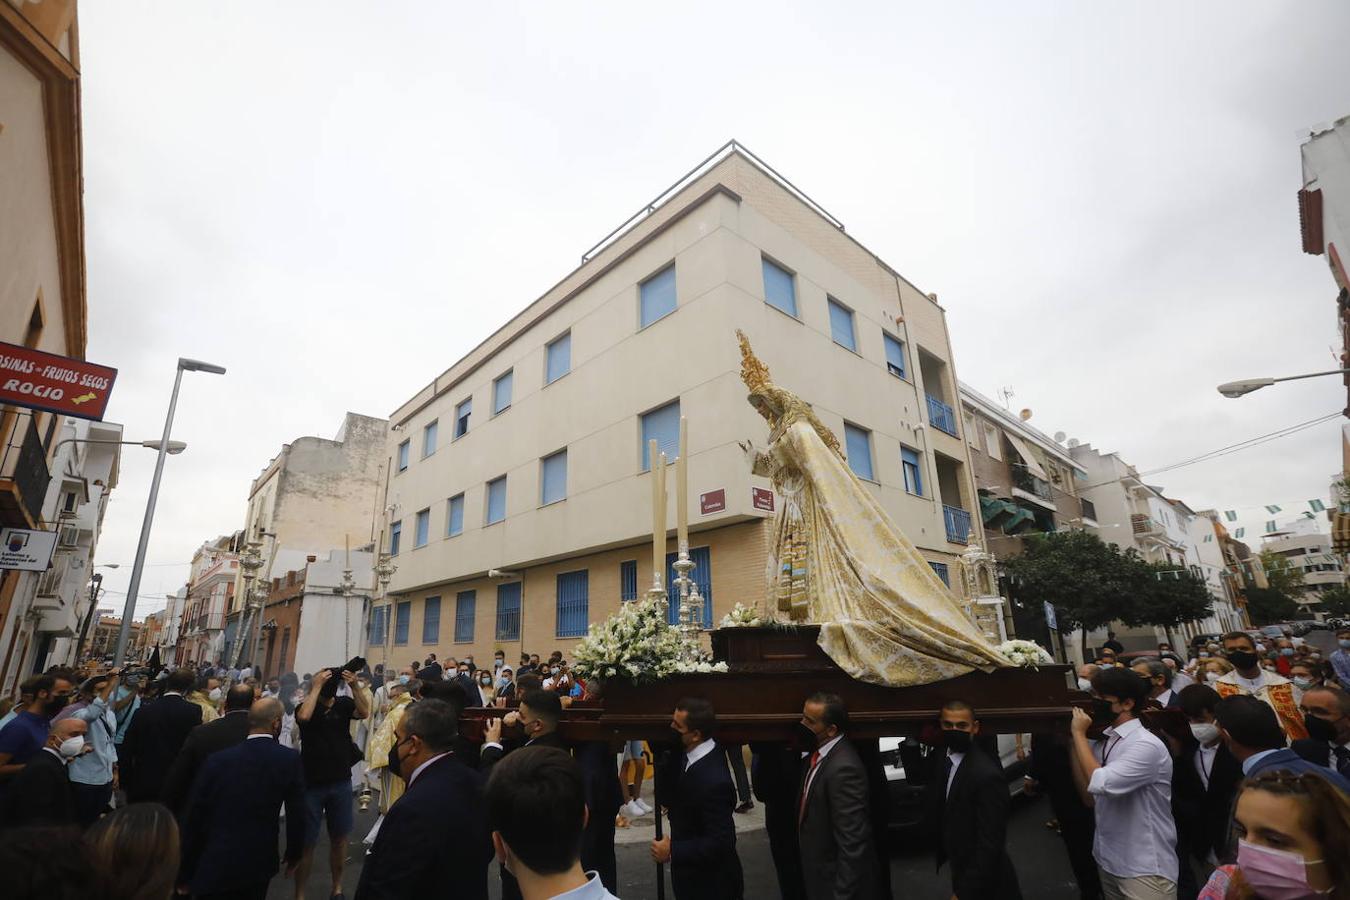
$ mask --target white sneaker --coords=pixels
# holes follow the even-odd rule
[[[642,809],[645,814],[651,814],[655,809],[640,798],[635,798],[632,802]]]
[[[634,819],[646,814],[648,811],[641,806],[636,800],[627,802],[621,809],[629,819]]]

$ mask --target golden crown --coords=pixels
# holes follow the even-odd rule
[[[739,342],[742,359],[741,370],[742,380],[752,393],[756,392],[770,385],[771,381],[768,367],[756,357],[745,334],[738,328],[736,334]]]

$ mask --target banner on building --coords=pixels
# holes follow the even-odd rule
[[[0,341],[0,403],[98,421],[102,420],[117,373],[116,369]]]

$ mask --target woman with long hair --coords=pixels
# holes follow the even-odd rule
[[[180,862],[180,844],[178,827],[170,810],[159,803],[139,803],[121,808],[95,822],[85,834],[85,841],[94,864],[99,888],[93,894],[105,900],[167,900],[173,893]]]
[[[1326,779],[1317,774],[1274,771],[1246,781],[1240,786],[1234,813],[1233,830],[1238,842],[1237,864],[1218,867],[1200,893],[1197,900],[1297,900],[1301,898],[1328,898],[1332,900],[1350,900],[1350,800]]]

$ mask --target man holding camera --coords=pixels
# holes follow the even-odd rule
[[[368,718],[370,710],[369,695],[356,687],[356,677],[349,662],[348,667],[324,669],[316,673],[309,691],[296,716],[301,738],[301,761],[304,774],[307,817],[303,857],[295,871],[295,897],[302,900],[321,826],[325,819],[328,827],[333,895],[340,895],[348,840],[353,824],[353,803],[350,768],[361,757],[350,736],[351,720]],[[340,683],[348,687],[347,696],[337,696]]]

